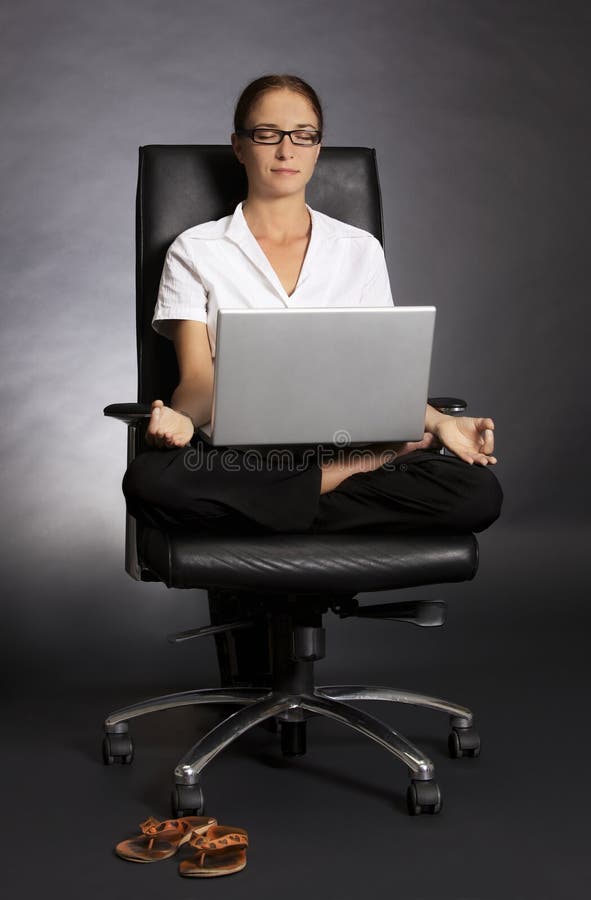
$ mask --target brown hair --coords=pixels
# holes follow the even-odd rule
[[[237,102],[234,115],[234,131],[245,127],[246,120],[251,109],[263,93],[272,89],[288,89],[302,95],[308,100],[317,116],[319,130],[323,131],[323,115],[320,100],[312,87],[298,76],[283,74],[268,74],[260,77],[246,86]]]

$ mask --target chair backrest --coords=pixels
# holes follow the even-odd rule
[[[148,145],[139,148],[139,167],[136,201],[136,312],[138,375],[138,402],[149,403],[156,397],[168,402],[178,382],[178,370],[173,342],[155,333],[151,326],[166,251],[175,238],[189,227],[229,215],[248,192],[244,167],[238,162],[230,145]],[[307,186],[306,199],[311,207],[340,220],[367,230],[383,243],[382,207],[375,150],[368,148],[322,147],[313,177]]]

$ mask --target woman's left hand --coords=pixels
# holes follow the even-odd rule
[[[469,464],[478,463],[482,465],[494,464],[498,461],[492,454],[494,447],[494,421],[490,418],[478,418],[463,416],[453,416],[445,415],[436,423],[433,433],[443,446]]]

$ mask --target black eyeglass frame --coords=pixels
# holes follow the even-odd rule
[[[273,128],[258,127],[251,129],[237,129],[236,134],[250,137],[253,143],[269,145],[276,145],[281,143],[286,135],[289,135],[290,140],[294,146],[317,146],[321,141],[323,133],[319,130],[307,131],[304,129],[293,129],[289,131]],[[256,141],[253,134],[257,131],[275,132],[280,137],[275,141]],[[314,135],[317,139],[312,143],[308,144],[304,143],[296,143],[291,136],[295,133],[305,133],[310,135]]]

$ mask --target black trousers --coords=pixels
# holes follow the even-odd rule
[[[129,514],[157,527],[188,529],[208,533],[262,533],[295,532],[309,533],[386,531],[397,533],[423,529],[445,532],[464,531],[481,532],[499,517],[504,493],[491,467],[467,463],[457,457],[428,450],[416,450],[375,470],[350,476],[332,491],[320,495],[321,463],[340,452],[332,445],[309,445],[297,448],[243,449],[213,447],[196,435],[188,447],[162,450],[148,447],[133,460],[123,476],[122,487]]]
[[[501,487],[491,467],[467,463],[454,456],[427,450],[414,451],[371,472],[352,475],[333,490],[320,496],[321,473],[320,464],[338,451],[332,446],[312,445],[295,450],[279,448],[262,453],[257,449],[213,448],[196,435],[189,446],[165,451],[147,447],[128,467],[121,483],[129,513],[139,520],[156,527],[187,530],[205,534],[302,532],[307,533],[349,532],[403,532],[425,530],[447,533],[461,531],[479,532],[489,527],[499,516],[504,496]],[[271,664],[265,622],[261,622],[253,629],[215,635],[222,686],[269,685]],[[223,592],[210,592],[211,624],[220,624],[248,617],[248,596],[225,596]]]

